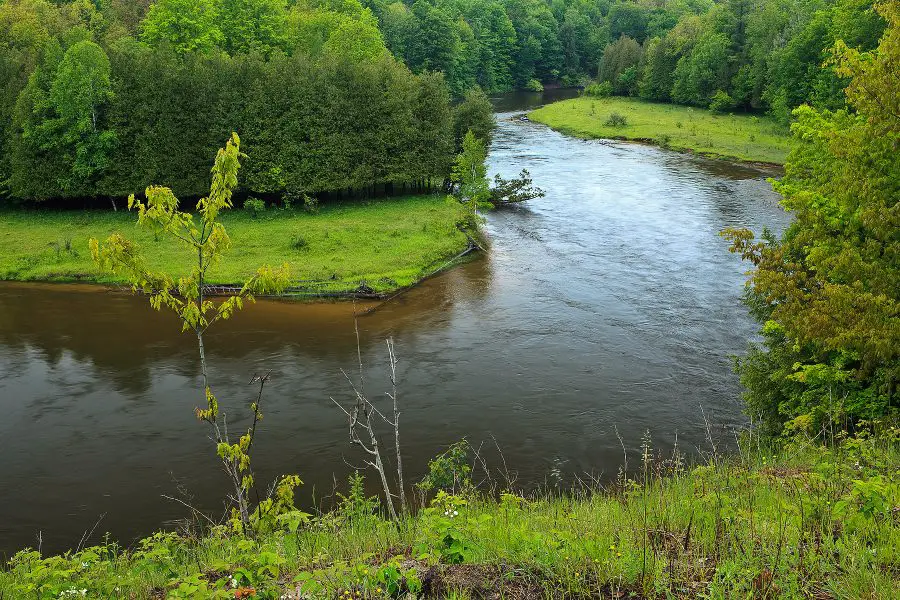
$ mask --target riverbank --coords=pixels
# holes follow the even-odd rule
[[[534,499],[503,493],[498,501],[478,492],[440,497],[431,507],[393,525],[377,515],[371,499],[348,492],[334,511],[304,519],[295,531],[267,533],[254,540],[237,537],[195,515],[188,535],[160,532],[128,549],[111,542],[56,557],[42,558],[38,552],[22,550],[0,569],[0,597],[179,598],[344,598],[363,599],[414,598],[738,598],[896,598],[900,583],[900,495],[898,431],[894,429],[878,437],[858,436],[829,449],[808,441],[795,441],[775,455],[755,446],[730,458],[717,457],[688,469],[677,457],[631,458],[636,477],[604,489],[586,487],[574,496],[558,496],[553,488]],[[501,476],[497,489],[506,489]]]
[[[234,244],[223,262],[210,270],[210,284],[237,284],[251,276],[260,265],[290,263],[295,280],[291,286],[297,294],[339,295],[359,290],[385,295],[416,283],[464,252],[471,244],[467,235],[456,226],[464,220],[465,210],[457,203],[448,201],[441,195],[381,199],[322,206],[317,213],[271,208],[255,217],[243,210],[226,211],[221,217]],[[156,240],[150,232],[136,227],[136,214],[125,211],[52,211],[35,210],[0,212],[0,279],[20,281],[75,281],[105,284],[125,283],[99,271],[90,258],[88,238],[104,239],[117,230],[141,245],[152,267],[175,273],[186,272],[191,256],[170,240]]]
[[[585,139],[603,138],[647,142],[677,151],[694,153],[709,157],[782,166],[791,146],[791,138],[784,128],[768,118],[746,115],[715,114],[705,109],[649,102],[624,97],[594,98],[586,96],[545,105],[527,114],[531,120],[544,124],[565,134]],[[614,113],[625,117],[625,124],[616,125],[610,118]]]

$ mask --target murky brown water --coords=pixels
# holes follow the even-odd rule
[[[716,233],[727,224],[780,230],[788,221],[761,172],[636,145],[577,141],[502,113],[489,170],[511,176],[525,166],[548,195],[523,207],[490,215],[486,228],[492,244],[490,255],[432,280],[360,320],[368,392],[387,391],[385,337],[393,334],[401,361],[402,434],[408,474],[421,474],[429,457],[465,435],[475,444],[495,438],[521,485],[543,483],[556,460],[565,473],[615,473],[622,455],[614,426],[632,449],[649,428],[658,447],[695,447],[705,439],[700,404],[712,423],[726,427],[740,422],[739,391],[727,354],[742,351],[754,328],[739,301],[745,268]],[[41,531],[45,550],[71,547],[105,513],[94,537],[107,530],[125,543],[186,512],[159,496],[189,490],[196,505],[215,510],[228,487],[192,410],[198,403],[198,360],[193,338],[180,334],[175,317],[151,311],[144,300],[84,286],[1,284],[0,293],[0,553],[33,544]],[[357,364],[351,305],[259,302],[208,337],[212,381],[236,429],[247,426],[240,405],[251,397],[248,380],[255,371],[273,370],[255,461],[262,479],[284,472],[299,472],[307,483],[298,496],[307,503],[327,497],[360,456],[347,445],[343,419],[329,398],[348,399],[348,387],[339,370]],[[539,102],[541,96],[517,96],[498,104],[503,111]],[[495,450],[488,459],[500,467]]]

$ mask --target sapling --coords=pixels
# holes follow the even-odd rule
[[[93,259],[100,269],[126,277],[131,284],[133,292],[143,292],[155,310],[169,309],[181,319],[183,332],[191,332],[197,337],[205,408],[195,408],[196,417],[209,425],[218,456],[233,486],[233,524],[247,534],[254,533],[254,522],[280,516],[271,513],[276,508],[283,513],[293,512],[293,488],[300,483],[296,476],[283,476],[272,488],[271,497],[260,502],[258,493],[256,510],[251,508],[250,491],[255,488],[250,453],[256,433],[256,425],[261,417],[260,406],[263,389],[270,375],[254,376],[250,383],[258,385],[258,395],[250,406],[254,423],[234,444],[229,437],[226,414],[220,412],[218,400],[212,390],[209,376],[204,335],[212,325],[231,316],[259,293],[277,293],[288,286],[290,275],[287,263],[279,268],[261,267],[237,292],[215,301],[210,298],[207,289],[209,270],[217,264],[232,243],[218,215],[221,211],[232,207],[232,194],[238,183],[237,176],[242,156],[239,137],[233,133],[225,147],[219,150],[215,158],[209,195],[198,201],[195,214],[178,210],[179,201],[168,187],[152,186],[146,189],[146,203],[131,195],[128,200],[128,209],[137,209],[139,225],[183,245],[194,258],[190,272],[177,278],[173,274],[151,270],[138,246],[117,232],[101,243],[91,238],[90,246]]]

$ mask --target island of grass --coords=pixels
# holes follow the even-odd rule
[[[209,271],[210,284],[236,284],[252,276],[260,265],[290,263],[295,287],[304,293],[325,295],[348,293],[360,289],[383,294],[412,285],[454,259],[471,244],[467,235],[457,225],[464,221],[464,208],[458,203],[436,195],[357,201],[322,206],[316,213],[271,208],[256,217],[243,210],[227,211],[220,216],[233,242],[222,263]],[[191,254],[167,237],[156,240],[151,232],[137,226],[135,212],[26,210],[0,212],[0,279],[23,281],[77,281],[108,284],[126,283],[101,272],[91,260],[88,238],[103,239],[118,231],[138,243],[153,268],[172,273],[188,273]]]
[[[782,165],[792,144],[787,129],[768,118],[748,115],[715,114],[705,109],[649,102],[624,97],[593,98],[587,96],[546,105],[528,114],[531,120],[542,123],[565,134],[585,139],[599,138],[633,140],[654,143],[673,150],[732,160]],[[625,123],[618,122],[614,115],[625,117]]]

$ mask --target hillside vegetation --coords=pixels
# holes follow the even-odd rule
[[[182,532],[159,533],[127,547],[110,542],[47,559],[31,549],[20,551],[0,573],[0,596],[12,598],[277,598],[382,600],[411,597],[448,599],[497,598],[529,600],[537,598],[781,598],[888,599],[900,597],[900,437],[896,429],[881,429],[877,435],[862,434],[825,449],[818,440],[797,441],[776,455],[748,445],[740,455],[727,460],[710,456],[709,461],[687,469],[679,456],[657,457],[647,443],[635,475],[620,479],[604,491],[587,487],[571,496],[559,496],[554,489],[525,497],[512,493],[483,495],[461,478],[462,488],[440,491],[427,508],[392,524],[377,515],[378,499],[365,497],[360,478],[352,478],[334,512],[299,516],[288,529],[251,538],[233,535],[195,515]]]

